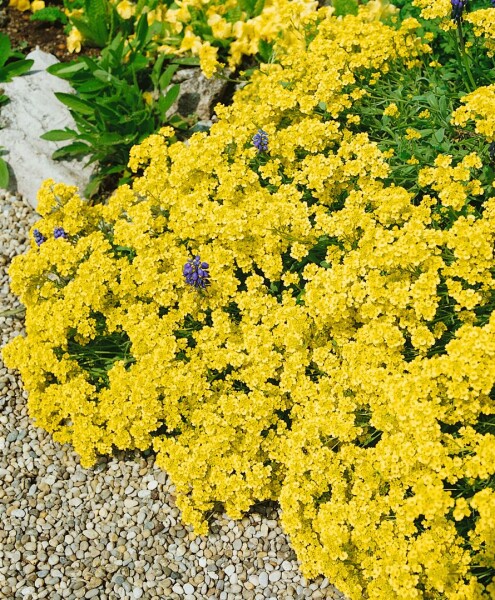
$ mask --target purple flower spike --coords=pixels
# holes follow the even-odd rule
[[[451,15],[451,19],[455,22],[459,23],[462,19],[462,15],[466,5],[467,0],[451,0],[452,11]]]
[[[199,256],[196,257],[187,261],[183,268],[183,273],[186,283],[196,288],[200,288],[204,289],[211,283],[210,279],[210,275],[208,271],[209,266],[207,262],[202,262]]]
[[[258,128],[258,132],[253,136],[252,140],[253,144],[258,151],[259,152],[266,152],[268,149],[268,134],[263,130]]]
[[[38,247],[43,243],[46,241],[46,237],[37,229],[34,229],[33,234],[33,236],[34,240]]]
[[[55,227],[54,230],[54,238],[57,239],[62,238],[64,239],[68,239],[68,236],[64,229],[61,227]]]

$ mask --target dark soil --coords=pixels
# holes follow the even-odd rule
[[[80,54],[72,53],[67,52],[66,37],[61,24],[53,24],[30,20],[31,11],[21,12],[6,5],[5,1],[0,10],[0,32],[7,34],[9,36],[13,48],[21,51],[26,54],[38,47],[42,50],[56,56],[60,61],[65,62],[76,59]],[[89,56],[98,56],[99,50],[94,48],[83,48],[82,54]]]

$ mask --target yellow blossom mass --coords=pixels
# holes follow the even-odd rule
[[[350,598],[480,600],[490,598],[494,589],[475,578],[477,568],[495,569],[493,526],[495,510],[495,441],[493,429],[495,370],[495,199],[488,197],[478,178],[483,161],[474,150],[458,160],[444,151],[418,173],[416,194],[391,181],[391,158],[348,113],[365,94],[364,85],[385,78],[394,64],[407,68],[429,58],[430,47],[420,35],[420,23],[412,17],[393,27],[374,19],[376,5],[352,15],[336,18],[328,8],[311,14],[276,45],[277,62],[262,65],[229,106],[217,106],[218,120],[208,132],[195,133],[186,144],[173,141],[173,128],[164,128],[132,149],[129,165],[136,175],[131,185],[121,185],[105,204],[91,206],[72,187],[46,180],[39,193],[37,234],[28,253],[15,258],[11,267],[12,288],[26,307],[26,337],[17,337],[2,351],[6,364],[21,371],[32,418],[59,441],[71,443],[87,467],[113,449],[152,449],[174,482],[183,518],[200,534],[208,533],[205,512],[221,503],[233,519],[261,500],[279,500],[283,522],[306,578],[323,574]],[[466,96],[454,117],[462,127],[471,119],[491,140],[490,85]],[[255,29],[269,26],[262,13],[256,24],[234,25],[233,62],[250,49]],[[226,32],[221,9],[209,13],[210,25]],[[214,70],[213,51],[203,45],[196,49]],[[202,44],[186,24],[185,45]],[[437,224],[446,212],[452,217],[447,228]],[[438,1],[431,9],[441,15],[446,6]],[[475,201],[483,210],[466,210]],[[422,136],[411,128],[409,139]]]

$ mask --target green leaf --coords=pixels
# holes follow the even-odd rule
[[[263,10],[263,9],[265,5],[265,0],[256,0],[253,10],[253,17],[259,16]]]
[[[5,189],[7,189],[9,182],[9,172],[7,164],[3,158],[0,158],[0,188]]]
[[[159,110],[162,117],[162,119],[169,108],[170,108],[177,98],[180,90],[180,84],[174,84],[168,91],[165,95],[160,96],[158,103]]]
[[[10,40],[8,36],[4,34],[0,34],[0,67],[4,65],[7,60],[10,56],[11,52],[11,45]]]
[[[92,104],[87,101],[77,97],[73,94],[64,93],[60,92],[56,92],[55,95],[57,99],[70,109],[77,113],[85,115],[94,115],[94,108]]]
[[[260,55],[262,60],[266,63],[269,63],[272,58],[273,52],[273,44],[268,43],[264,40],[260,39],[258,47],[258,51]]]
[[[179,65],[173,64],[168,66],[161,76],[159,77],[158,84],[158,89],[163,90],[170,84],[171,80],[177,69]]]
[[[117,133],[104,133],[99,136],[98,141],[99,145],[108,146],[112,146],[118,144],[122,142],[122,136]]]
[[[91,152],[91,148],[86,144],[82,142],[75,142],[55,151],[52,155],[52,159],[64,159],[73,157],[78,156],[82,156],[87,154]]]
[[[88,198],[92,198],[96,194],[97,194],[105,178],[104,176],[97,177],[91,178],[84,190],[84,195]]]
[[[170,119],[168,119],[168,123],[175,128],[181,130],[186,130],[189,128],[189,124],[179,114],[175,114],[170,117]]]
[[[171,57],[173,58],[172,62],[173,64],[182,65],[188,65],[197,66],[201,63],[198,57],[193,57],[175,58]]]
[[[147,40],[148,29],[149,29],[148,25],[147,14],[143,13],[140,17],[136,27],[135,34],[135,39],[137,43],[137,48],[142,48],[145,44]]]
[[[107,42],[109,35],[108,27],[104,18],[94,18],[92,14],[91,22],[81,17],[70,16],[70,23],[75,26],[80,32],[84,38],[99,47],[104,48]]]
[[[49,73],[62,79],[71,80],[75,74],[86,69],[85,65],[80,60],[76,60],[68,63],[57,63],[48,67],[46,70]]]
[[[120,84],[121,82],[109,72],[101,69],[98,69],[93,72],[94,77],[98,80],[107,84],[111,82],[116,84],[116,82]]]
[[[86,0],[86,14],[91,16],[91,20],[101,20],[106,21],[108,14],[108,4],[107,0]]]
[[[19,60],[8,64],[0,69],[0,81],[10,81],[14,76],[18,76],[24,74],[30,69],[34,62],[35,61],[30,59],[28,60]]]
[[[68,19],[66,15],[60,8],[51,6],[43,8],[30,15],[30,21],[36,21],[52,23],[56,23],[58,22],[64,25],[68,24]]]
[[[433,135],[434,139],[439,143],[441,143],[443,141],[445,133],[445,128],[440,128],[434,132]]]
[[[58,130],[54,129],[56,130],[51,130],[40,136],[42,140],[53,141],[65,141],[73,138],[77,136],[77,132],[69,129],[62,130]]]
[[[90,73],[94,73],[94,71],[100,68],[99,62],[97,62],[94,60],[86,56],[82,56],[78,59],[83,62],[89,71]]]
[[[91,94],[102,90],[108,86],[105,82],[97,80],[89,80],[77,86],[77,92],[81,94]]]

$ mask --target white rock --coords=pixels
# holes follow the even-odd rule
[[[25,515],[25,511],[22,509],[16,509],[12,511],[11,515],[16,518],[23,518]]]
[[[85,537],[89,539],[95,539],[100,535],[93,529],[89,529],[91,530],[85,530],[82,532]]]
[[[281,577],[281,575],[280,571],[273,570],[269,575],[269,581],[273,583],[279,581]]]
[[[34,594],[35,592],[36,591],[34,587],[30,586],[21,589],[20,592],[22,596],[26,596],[30,594]]]
[[[268,575],[266,571],[261,571],[258,576],[259,582],[259,586],[263,588],[265,588],[268,584]]]
[[[55,96],[55,92],[71,93],[73,91],[67,82],[46,72],[46,68],[58,62],[54,56],[38,49],[28,54],[26,58],[36,61],[28,73],[1,85],[10,101],[2,107],[1,116],[3,126],[0,130],[0,144],[5,152],[3,156],[11,170],[10,189],[21,193],[34,208],[37,204],[37,193],[43,180],[51,177],[55,181],[77,186],[82,190],[88,183],[93,167],[83,167],[82,161],[54,161],[51,157],[53,152],[68,142],[51,142],[39,139],[41,134],[53,129],[75,128],[74,121],[69,111]]]
[[[234,572],[235,574],[235,566],[233,565],[229,565],[224,569],[225,575],[230,578],[230,577]]]
[[[152,491],[156,489],[158,486],[158,481],[154,480],[151,480],[147,485],[148,490]]]
[[[187,583],[183,585],[183,590],[185,594],[190,594],[191,596],[194,592],[195,591],[193,586],[189,583]]]

